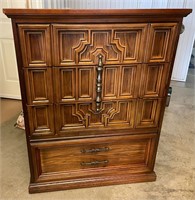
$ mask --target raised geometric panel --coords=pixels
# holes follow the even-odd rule
[[[104,99],[112,98],[116,98],[117,96],[118,79],[118,73],[119,69],[118,68],[120,67],[116,67],[110,66],[109,67],[105,67],[104,72],[105,73],[104,78],[104,82],[103,95]]]
[[[144,42],[145,40],[145,30],[146,28],[143,24],[142,27],[129,27],[129,29],[127,30],[115,30],[114,33],[114,39],[117,40],[118,40],[118,44],[119,44],[124,48],[123,51],[123,62],[126,63],[135,62],[139,62],[143,59],[142,58],[144,51],[142,51]]]
[[[146,33],[146,29],[147,25],[145,24],[136,25],[132,24],[116,25],[96,25],[95,28],[91,25],[85,25],[85,29],[83,29],[83,24],[82,26],[76,25],[53,25],[54,39],[54,50],[56,54],[54,58],[54,62],[55,66],[64,65],[68,65],[72,64],[81,65],[97,64],[98,59],[97,58],[100,53],[103,57],[104,64],[110,64],[123,62],[127,63],[131,63],[140,62],[144,55],[143,47],[145,40]]]
[[[41,68],[43,69],[38,68],[40,69],[25,69],[25,78],[26,84],[27,100],[28,104],[44,103],[53,102],[53,97],[52,92],[53,94],[52,81],[51,68]]]
[[[57,127],[58,132],[62,132],[68,129],[75,128],[79,128],[79,129],[83,128],[98,127],[106,127],[119,125],[122,127],[127,127],[132,128],[134,124],[135,105],[135,101],[114,101],[110,102],[103,102],[102,105],[102,112],[100,113],[96,113],[95,108],[95,103],[81,103],[63,104],[57,105],[58,112],[57,115],[56,121]]]
[[[62,101],[75,100],[76,98],[76,68],[55,68],[54,71],[55,79],[59,81],[56,81],[55,83],[55,87],[54,92],[56,96],[57,100],[58,101]]]
[[[136,87],[138,81],[137,81],[136,77],[139,76],[138,71],[138,66],[136,65],[132,65],[134,66],[122,66],[121,73],[121,77],[119,85],[120,85],[119,97],[124,98],[131,98],[136,97],[136,92],[137,92],[135,87]]]
[[[133,101],[119,101],[116,109],[117,111],[118,112],[114,115],[109,118],[111,119],[108,119],[108,126],[111,125],[116,125],[123,126],[124,124],[128,124],[129,127],[133,127],[134,121],[135,106],[135,102]]]
[[[20,25],[18,26],[19,30],[20,42],[22,54],[23,62],[23,66],[26,67],[37,67],[42,66],[40,67],[47,66],[51,66],[50,37],[50,25]]]
[[[153,127],[158,127],[160,117],[160,113],[162,106],[162,99],[142,99],[138,100],[136,111],[137,115],[136,116],[136,128]]]
[[[93,68],[88,68],[82,67],[84,68],[79,68],[78,71],[78,96],[80,100],[85,99],[90,99],[88,100],[92,99],[94,84],[94,72]]]
[[[78,100],[92,100],[93,96],[93,93],[96,79],[94,79],[95,68],[82,66],[84,67],[80,68],[76,67],[74,68],[58,67],[54,68],[54,79],[59,81],[55,82],[54,92],[55,98],[57,102],[64,102]]]
[[[28,112],[29,121],[30,131],[31,136],[36,136],[53,135],[54,133],[54,121],[53,110],[53,106],[51,105],[40,105],[38,106],[27,106]]]
[[[168,76],[167,72],[168,68],[168,64],[145,64],[147,65],[143,66],[143,70],[140,90],[140,96],[147,97],[163,97],[165,94],[165,89],[167,77]]]
[[[71,64],[75,64],[75,60],[76,60],[74,52],[81,44],[83,40],[86,40],[87,38],[88,31],[80,30],[66,30],[66,28],[65,26],[62,30],[61,26],[55,25],[53,25],[54,29],[54,48],[57,53],[58,56],[55,56],[54,62],[56,66],[62,64],[68,63]]]
[[[153,23],[155,24],[151,24],[149,33],[150,37],[149,42],[149,47],[148,51],[147,60],[149,62],[169,62],[171,58],[173,53],[173,49],[175,40],[175,36],[177,24],[175,23]]]
[[[77,104],[60,104],[62,105],[57,105],[57,113],[56,126],[58,131],[63,131],[64,129],[71,128],[77,128],[84,127],[83,121],[83,117],[81,113],[77,112]]]
[[[87,45],[85,49],[80,52],[80,62],[85,61],[91,62],[92,58],[93,59],[92,55],[95,55],[93,56],[100,54],[100,53],[104,55],[106,61],[118,61],[120,58],[121,53],[116,49],[115,45],[111,44],[111,30],[104,30],[106,31],[100,30],[92,30],[91,33],[90,38],[91,36],[91,41],[89,45]]]

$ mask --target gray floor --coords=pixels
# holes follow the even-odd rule
[[[29,181],[29,175],[27,155],[24,132],[22,130],[16,129],[13,126],[16,117],[2,124],[1,131],[1,183],[1,200],[24,200],[28,199],[45,200],[97,200],[193,200],[194,190],[195,185],[194,180],[194,174],[195,166],[194,153],[195,147],[194,138],[195,134],[194,129],[195,119],[194,82],[194,70],[190,70],[188,76],[187,83],[176,82],[172,82],[173,92],[170,106],[166,110],[161,135],[155,168],[157,175],[157,181],[149,183],[130,184],[122,185],[101,187],[63,191],[29,195],[27,190]]]

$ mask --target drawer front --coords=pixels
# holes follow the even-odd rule
[[[76,25],[52,24],[52,29],[54,37],[53,45],[55,54],[54,57],[54,65],[57,66],[84,65],[91,65],[97,63],[97,55],[101,53],[105,57],[104,64],[122,63],[136,63],[142,61],[144,56],[144,51],[142,51],[146,38],[147,24],[107,24],[104,25],[96,24],[96,26],[88,24]]]
[[[53,142],[35,143],[31,144],[32,148],[34,166],[36,166],[35,173],[35,177],[36,181],[46,181],[51,180],[66,179],[71,177],[92,176],[109,174],[119,168],[122,170],[120,171],[127,170],[131,173],[144,172],[151,171],[153,167],[153,158],[155,150],[155,143],[156,139],[155,134],[145,134],[147,135],[116,136],[107,138],[87,139],[67,141]]]

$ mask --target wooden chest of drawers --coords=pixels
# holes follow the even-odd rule
[[[136,182],[155,181],[154,165],[165,106],[168,86],[169,86],[172,69],[183,17],[190,13],[191,9],[149,10],[40,10],[4,9],[4,13],[13,20],[12,21],[23,104],[25,116],[26,131],[31,177],[29,190],[31,193],[64,189]]]

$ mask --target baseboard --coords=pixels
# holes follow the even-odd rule
[[[60,190],[64,190],[80,188],[84,188],[102,186],[110,185],[125,184],[134,183],[155,181],[156,180],[156,176],[155,172],[150,172],[150,173],[130,174],[124,174],[117,176],[108,176],[100,177],[86,178],[69,180],[59,181],[50,182],[38,183],[31,183],[29,186],[29,193],[34,193],[47,192]]]

